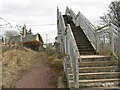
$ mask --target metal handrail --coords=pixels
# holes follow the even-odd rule
[[[99,42],[98,41],[99,44],[97,44],[98,50],[100,52],[104,52],[102,51],[106,52],[105,51],[108,53],[114,54],[117,58],[118,56],[118,30],[119,28],[111,23],[112,24],[107,25],[104,30],[104,28],[103,28],[100,30],[96,31],[97,33],[97,38]],[[106,42],[106,38],[107,39],[107,43],[104,42]],[[101,42],[103,44],[100,44]],[[108,47],[110,48],[105,48]],[[107,38],[106,37],[107,35]],[[104,48],[101,48],[102,47]]]
[[[58,15],[57,13],[58,17],[57,15],[58,21],[58,32],[61,34],[58,34],[58,37],[60,45],[60,50],[69,56],[70,60],[70,64],[72,69],[73,76],[74,76],[75,87],[78,88],[79,86],[79,79],[78,76],[79,78],[78,73],[79,73],[78,70],[78,59],[80,59],[79,55],[79,51],[76,44],[73,34],[71,28],[69,24],[68,23],[66,27],[65,24],[63,17],[59,11],[58,9]]]
[[[78,60],[80,60],[80,56],[79,51],[77,47],[77,46],[73,33],[69,24],[67,26],[67,38],[68,36],[67,40],[69,44],[68,48],[69,48],[68,54],[70,55],[70,58],[72,66],[73,72],[75,79],[76,86],[74,87],[78,88],[79,86],[79,77],[78,64]]]

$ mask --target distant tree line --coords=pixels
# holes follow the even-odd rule
[[[112,23],[118,27],[120,27],[120,0],[114,0],[116,1],[112,1],[108,8],[109,8],[108,11],[108,13],[104,14],[105,15],[100,17],[100,18],[102,22],[102,25],[105,25],[109,23]]]
[[[23,25],[22,30],[20,34],[22,35],[26,35],[24,34],[28,35],[32,35],[33,34],[31,28],[28,30],[27,29],[25,23],[24,26]]]
[[[24,26],[22,28],[20,33],[17,32],[19,31],[14,30],[10,30],[5,32],[5,38],[9,39],[13,36],[18,36],[19,34],[24,35],[26,32],[26,35],[32,35],[33,34],[31,28],[28,30],[27,29],[25,23]]]
[[[6,38],[9,39],[13,36],[16,36],[20,34],[16,31],[14,30],[10,30],[6,32],[5,35]]]

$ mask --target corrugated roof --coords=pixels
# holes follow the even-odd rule
[[[9,43],[19,43],[21,41],[21,37],[19,36],[14,36],[10,38]]]
[[[37,34],[35,35],[27,35],[24,37],[22,37],[22,42],[29,42],[37,40],[36,39]],[[20,43],[21,41],[21,36],[20,35],[18,36],[14,36],[10,38],[9,43]]]
[[[27,42],[34,41],[36,40],[36,36],[38,35],[27,35],[27,36],[22,38],[23,42]]]

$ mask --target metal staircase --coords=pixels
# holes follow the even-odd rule
[[[60,32],[61,34],[59,43],[64,46],[60,46],[65,48],[65,52],[64,49],[62,52],[66,54],[68,54],[69,59],[64,58],[66,62],[64,62],[65,67],[64,68],[67,74],[67,77],[69,88],[115,88],[113,87],[118,88],[120,84],[120,79],[119,64],[118,66],[119,61],[109,54],[110,55],[99,55],[95,45],[93,41],[96,39],[92,40],[88,36],[90,35],[87,35],[89,31],[87,31],[83,30],[87,27],[83,28],[81,23],[81,25],[76,25],[75,18],[74,19],[75,14],[71,11],[71,14],[69,11],[69,15],[61,15],[59,12],[58,15],[60,14],[61,20],[59,17],[58,20],[58,26],[59,24],[58,30],[61,29],[63,29],[64,30]],[[92,38],[97,36],[95,35],[90,37],[92,37]],[[92,32],[94,35],[93,31]],[[67,9],[68,11],[68,8]],[[67,14],[67,11],[66,12]],[[59,35],[58,36],[59,38]]]
[[[65,21],[66,24],[70,24],[74,37],[79,51],[80,55],[94,55],[96,52],[94,48],[92,46],[89,40],[88,39],[80,26],[75,26],[75,25],[71,18],[69,17],[71,16],[64,15],[63,17]]]
[[[119,74],[118,69],[118,64],[117,60],[115,61],[116,60],[111,60],[111,57],[107,56],[94,55],[96,54],[96,53],[95,49],[92,46],[90,42],[87,38],[83,31],[79,26],[75,26],[75,25],[72,20],[68,20],[69,16],[67,17],[68,16],[63,16],[63,17],[65,21],[65,23],[70,24],[73,34],[75,38],[76,43],[78,48],[81,59],[81,62],[77,63],[80,65],[78,65],[79,69],[79,88],[83,87],[87,88],[85,87],[108,87],[113,86],[111,87],[115,86],[114,87],[119,85],[119,80],[120,76],[117,74]],[[70,78],[71,81],[73,77],[73,74],[69,73],[71,74],[68,74]],[[72,81],[71,82],[72,84]]]

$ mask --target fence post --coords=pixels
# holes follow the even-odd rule
[[[110,43],[111,49],[111,53],[114,53],[114,41],[113,32],[111,24],[109,27],[110,37]]]
[[[98,32],[96,32],[96,38],[97,36],[96,43],[96,49],[98,54],[100,51],[100,44],[99,46],[100,42],[99,44],[100,40],[100,37]]]
[[[118,59],[120,62],[120,28],[118,28]]]
[[[79,88],[79,71],[78,64],[79,66],[78,62],[79,64],[78,60],[80,59],[79,56],[76,60],[76,88]]]

